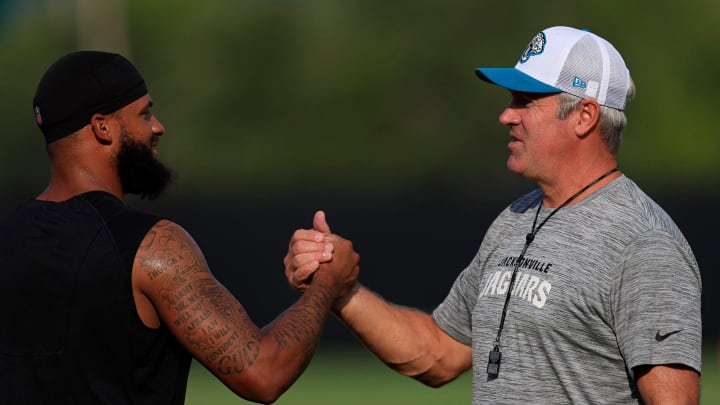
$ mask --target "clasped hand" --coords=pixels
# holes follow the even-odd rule
[[[323,211],[317,211],[313,220],[313,229],[300,229],[295,231],[290,241],[288,253],[284,259],[285,273],[289,284],[298,291],[303,291],[314,282],[321,282],[335,286],[336,299],[343,297],[355,288],[358,282],[359,266],[359,254],[353,250],[352,242],[337,235],[331,233]]]

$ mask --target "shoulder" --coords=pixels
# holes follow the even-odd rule
[[[193,272],[206,272],[207,268],[201,249],[189,233],[177,223],[166,219],[160,219],[147,232],[136,254],[134,268],[151,280],[157,279],[168,273],[172,274],[173,278],[183,278],[183,276]]]
[[[149,230],[148,234],[154,237],[162,236],[169,237],[174,237],[182,239],[188,239],[192,240],[192,238],[188,231],[185,230],[182,226],[171,220],[162,218],[157,221],[154,224]],[[147,242],[151,242],[156,239],[152,238]]]
[[[132,273],[132,280],[137,310],[140,317],[147,326],[160,327],[162,314],[167,316],[180,310],[174,307],[175,298],[187,295],[197,288],[207,288],[215,282],[199,247],[188,232],[176,223],[166,219],[161,219],[155,223],[145,235],[135,255]]]
[[[516,199],[501,212],[492,222],[486,234],[486,239],[495,236],[502,238],[506,237],[506,233],[514,231],[516,227],[523,223],[523,219],[527,215],[535,215],[535,211],[532,211],[533,208],[537,208],[542,202],[542,193],[540,189],[535,189]]]
[[[529,209],[537,206],[542,200],[542,193],[539,188],[531,191],[523,195],[512,202],[506,211],[509,211],[513,213],[517,213],[521,214],[526,212]]]
[[[665,210],[631,180],[624,176],[610,184],[582,210],[578,211],[575,215],[593,219],[590,225],[592,229],[591,235],[596,234],[604,237],[605,242],[601,245],[605,250],[614,246],[623,256],[624,264],[635,263],[640,271],[651,267],[648,260],[658,260],[657,266],[689,266],[697,273],[697,263],[689,243],[680,229]]]
[[[199,250],[199,247],[189,232],[180,225],[168,219],[159,219],[147,232],[142,242],[138,252],[139,255],[159,256],[175,252],[181,252],[190,249],[195,249]]]
[[[187,247],[188,244],[197,245],[191,234],[179,224],[168,219],[164,218],[158,218],[149,229],[140,248],[148,249],[152,249],[172,247]]]
[[[684,240],[682,233],[670,215],[660,205],[629,178],[622,176],[614,182],[608,185],[606,190],[601,194],[600,198],[595,199],[594,203],[597,204],[594,208],[606,213],[606,217],[614,222],[623,223],[627,226],[632,227],[637,233],[658,232],[667,233],[679,240]]]

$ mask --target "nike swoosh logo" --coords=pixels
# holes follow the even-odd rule
[[[666,334],[660,334],[660,331],[657,332],[655,337],[656,341],[661,342],[673,335],[682,331],[684,331],[682,329],[680,330],[678,330],[670,332]]]

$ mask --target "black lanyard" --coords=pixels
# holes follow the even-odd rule
[[[556,208],[536,227],[538,219],[542,206],[542,200],[540,201],[532,227],[531,232],[526,235],[526,240],[523,248],[515,263],[506,295],[503,309],[493,349],[489,352],[489,358],[487,367],[488,381],[498,377],[501,358],[502,354],[500,350],[500,340],[504,324],[507,314],[512,289],[514,285],[519,267],[523,261],[527,249],[534,240],[536,235],[542,227],[557,211],[566,206],[585,191],[605,178],[620,169],[616,167],[605,173],[581,189]]]

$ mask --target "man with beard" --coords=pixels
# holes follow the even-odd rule
[[[314,282],[294,305],[261,330],[253,323],[236,298],[213,277],[199,247],[182,227],[167,219],[126,207],[122,200],[128,192],[155,199],[172,180],[171,172],[157,160],[156,146],[165,129],[151,111],[152,102],[141,75],[129,61],[118,54],[82,50],[56,60],[40,80],[34,100],[35,117],[47,143],[52,172],[47,188],[35,198],[23,203],[0,222],[0,302],[6,321],[0,331],[0,402],[8,404],[26,403],[81,404],[183,404],[191,357],[198,360],[239,396],[258,402],[273,402],[291,385],[307,365],[317,345],[325,319],[338,297],[345,295],[357,279],[359,257],[348,242],[334,241],[333,266],[314,275]],[[330,251],[332,238],[324,242]]]
[[[161,193],[173,179],[173,172],[155,158],[152,149],[139,142],[135,142],[125,128],[121,126],[120,149],[117,158],[117,168],[125,194],[138,194],[143,198],[154,199],[158,197]]]

